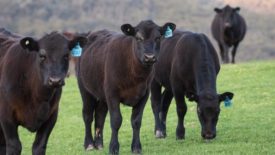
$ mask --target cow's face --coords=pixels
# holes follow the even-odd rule
[[[69,40],[62,35],[56,32],[47,35],[38,40],[28,37],[21,39],[20,43],[22,47],[30,52],[36,52],[36,68],[37,68],[44,85],[48,87],[59,87],[64,85],[64,79],[66,76],[68,70],[70,51],[75,47],[78,42],[82,48],[86,44],[87,40],[85,37],[77,37],[71,40]]]
[[[236,21],[236,17],[235,17],[240,9],[239,7],[233,8],[228,5],[226,5],[223,9],[215,8],[214,10],[218,15],[222,17],[223,23],[224,28],[230,28],[236,23],[235,19]]]
[[[218,95],[207,94],[203,94],[198,96],[193,96],[193,100],[194,100],[198,103],[197,106],[197,113],[201,126],[201,136],[205,139],[212,139],[216,137],[216,127],[218,120],[218,119],[220,112],[220,102],[226,100],[226,98],[230,99],[231,100],[232,99],[234,94],[230,92],[225,92],[225,93]]]
[[[136,55],[141,63],[146,66],[151,66],[157,59],[160,48],[160,42],[164,35],[168,27],[173,31],[175,30],[176,26],[176,25],[172,23],[168,23],[164,24],[165,25],[161,27],[157,25],[153,22],[153,21],[149,20],[147,21],[143,21],[139,23],[136,27],[134,27],[129,24],[125,24],[121,26],[121,30],[125,35],[132,36],[135,40],[137,46]]]

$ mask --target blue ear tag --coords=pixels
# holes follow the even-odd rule
[[[75,57],[80,57],[82,53],[82,49],[80,45],[79,46],[79,41],[76,46],[71,50],[71,55]]]
[[[225,107],[229,107],[233,104],[232,103],[228,96],[226,96],[226,99],[224,101],[224,105]]]
[[[172,29],[168,26],[165,32],[164,38],[165,37],[166,38],[169,38],[173,36],[173,34]]]

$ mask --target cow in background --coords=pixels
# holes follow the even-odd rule
[[[1,53],[4,53],[0,63],[0,154],[17,155],[21,153],[22,147],[18,133],[18,126],[20,125],[32,132],[36,132],[36,136],[32,148],[32,153],[35,155],[42,155],[46,153],[47,142],[50,134],[56,122],[57,118],[59,101],[61,96],[62,88],[64,84],[64,79],[67,73],[70,54],[70,50],[74,48],[78,43],[83,47],[88,40],[84,37],[79,37],[69,40],[63,35],[56,32],[52,32],[39,39],[35,39],[31,37],[20,37],[10,40],[10,35],[6,35],[6,41],[4,35],[1,34],[2,41],[0,43],[9,42],[9,44],[5,44],[5,46],[1,46]]]
[[[246,24],[244,19],[239,13],[240,9],[239,7],[233,8],[228,5],[227,5],[222,9],[216,8],[213,10],[217,13],[213,21],[211,26],[212,34],[214,38],[218,43],[218,44],[220,51],[220,55],[223,63],[229,63],[229,52],[228,52],[230,47],[233,46],[231,60],[232,58],[231,63],[235,63],[235,58],[236,52],[240,42],[242,41],[245,35],[246,31]]]

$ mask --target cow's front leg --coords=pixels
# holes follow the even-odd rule
[[[0,154],[3,155],[1,154],[5,155],[6,153],[6,144],[3,130],[1,126],[1,122],[0,124]]]
[[[138,104],[135,105],[132,110],[131,121],[132,126],[133,130],[133,136],[132,143],[131,147],[132,153],[136,153],[140,154],[142,150],[141,144],[140,141],[140,130],[142,119],[142,117],[145,105],[147,101],[149,94],[149,90],[147,90],[146,94],[141,99],[138,103]]]
[[[107,98],[107,103],[110,115],[110,121],[112,133],[111,136],[111,140],[109,146],[109,153],[112,154],[118,154],[119,152],[118,132],[121,126],[122,122],[122,118],[120,110],[120,108],[119,104],[120,104],[119,100],[113,98],[109,98],[108,100]]]
[[[45,155],[46,151],[46,150],[48,139],[53,128],[56,122],[58,113],[58,110],[56,110],[50,117],[38,130],[36,134],[35,140],[33,144],[32,151],[33,155]]]
[[[1,124],[3,132],[5,139],[6,150],[2,150],[5,151],[6,151],[6,155],[20,155],[21,153],[22,148],[21,143],[19,139],[18,132],[18,125],[12,122],[4,120],[5,121],[1,121]]]
[[[103,132],[104,124],[107,112],[108,112],[108,108],[106,103],[105,102],[101,102],[96,106],[95,115],[95,144],[96,148],[100,150],[103,149]]]

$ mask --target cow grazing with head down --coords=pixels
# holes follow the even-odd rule
[[[140,153],[142,149],[140,141],[140,130],[143,111],[149,94],[149,88],[152,77],[152,67],[158,57],[160,42],[164,33],[168,26],[173,30],[175,29],[175,25],[172,23],[167,23],[163,26],[158,26],[152,21],[143,21],[134,27],[129,24],[125,24],[121,26],[121,29],[124,34],[118,34],[105,30],[92,33],[88,36],[90,41],[89,46],[85,49],[83,54],[77,64],[77,76],[80,90],[83,102],[83,115],[85,126],[85,135],[84,146],[86,150],[97,148],[100,149],[103,147],[103,127],[107,111],[109,109],[112,134],[109,148],[110,154],[118,154],[119,152],[118,132],[122,122],[122,118],[120,110],[120,103],[133,107],[132,111],[131,122],[133,130],[133,137],[131,147],[133,153]],[[95,133],[94,140],[91,131],[91,124],[93,120],[93,115],[95,118]]]
[[[0,154],[17,155],[21,153],[22,146],[18,134],[18,126],[20,125],[32,132],[36,132],[36,136],[33,144],[32,151],[33,155],[38,155],[45,154],[47,142],[50,134],[55,124],[57,118],[59,101],[61,96],[62,88],[68,68],[70,50],[79,42],[82,47],[87,41],[87,39],[83,37],[79,37],[69,40],[61,34],[56,32],[52,32],[37,40],[30,37],[19,38],[5,48],[1,48],[1,52],[5,53],[0,63]],[[9,38],[8,36],[6,42]]]
[[[231,46],[233,46],[231,63],[235,63],[235,55],[239,44],[243,39],[245,35],[246,31],[246,24],[244,19],[239,13],[240,9],[239,7],[233,8],[228,5],[227,5],[222,9],[216,8],[213,10],[217,13],[213,21],[211,26],[212,34],[214,38],[218,43],[218,45],[220,49],[220,55],[224,63],[229,63],[229,55],[228,51]]]
[[[176,130],[176,135],[177,139],[184,139],[185,135],[184,118],[187,110],[187,106],[185,101],[185,97],[189,98],[190,101],[195,101],[197,104],[197,112],[201,127],[201,136],[205,139],[213,139],[216,135],[216,127],[220,111],[220,102],[227,98],[232,100],[233,94],[229,92],[218,94],[216,88],[216,80],[220,67],[218,57],[214,48],[207,37],[203,34],[199,34],[190,32],[175,31],[174,36],[161,42],[161,48],[158,61],[154,66],[155,70],[155,74],[151,86],[151,99],[152,107],[155,119],[155,133],[157,138],[164,138],[166,135],[166,117],[172,98],[175,97],[178,119],[178,124]],[[164,92],[160,91],[164,86]]]

